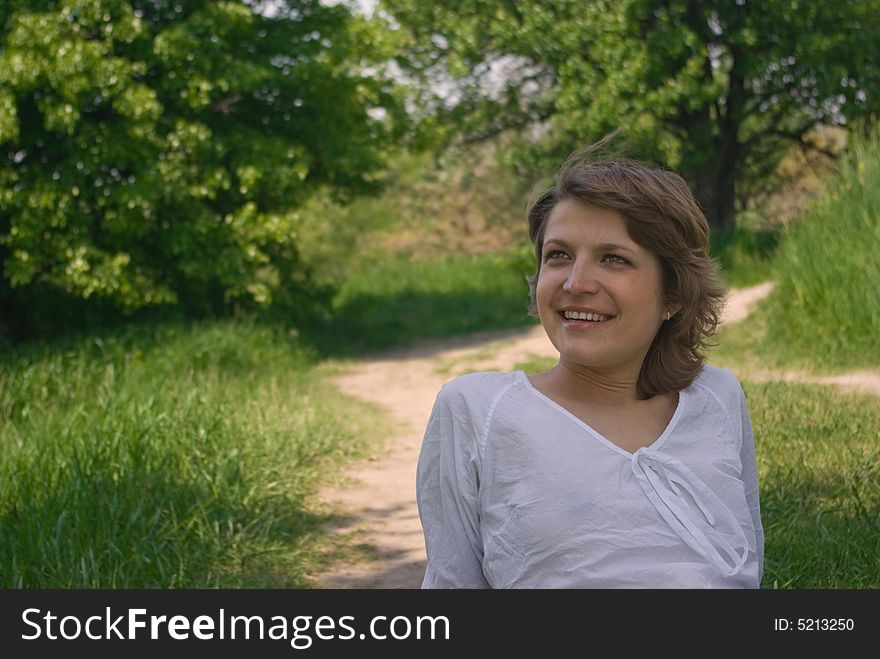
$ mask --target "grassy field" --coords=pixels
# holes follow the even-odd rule
[[[0,542],[0,588],[308,587],[308,574],[333,551],[357,552],[357,547],[332,547],[320,524],[327,517],[308,501],[319,482],[336,474],[347,460],[377,450],[392,423],[381,411],[341,395],[324,379],[356,355],[427,336],[443,336],[525,323],[525,283],[506,255],[487,258],[462,257],[412,263],[404,259],[379,262],[351,275],[337,297],[333,314],[293,331],[255,321],[147,324],[37,344],[21,345],[0,356]]]
[[[352,273],[336,299],[333,313],[295,331],[244,320],[194,324],[160,323],[17,347],[0,357],[0,587],[95,588],[309,587],[308,575],[328,553],[358,551],[354,545],[326,548],[330,541],[319,524],[328,516],[310,505],[309,496],[346,461],[377,449],[390,429],[388,418],[375,408],[339,395],[325,378],[356,355],[422,338],[525,323],[525,283],[506,255],[487,258],[462,257],[412,263],[393,258]]]
[[[8,588],[307,587],[307,573],[314,567],[323,538],[319,526],[323,515],[307,502],[317,483],[333,474],[344,460],[363,454],[383,436],[387,420],[372,407],[341,396],[311,369],[312,356],[285,332],[244,322],[220,322],[186,326],[137,327],[111,335],[19,349],[0,363],[0,586]]]
[[[348,275],[334,302],[332,313],[302,328],[303,336],[322,356],[350,357],[428,337],[435,338],[487,330],[530,325],[533,321],[526,313],[528,298],[525,267],[517,254],[500,253],[481,256],[473,255],[451,256],[413,261],[403,256],[395,256],[363,264]]]
[[[759,464],[762,512],[766,538],[764,587],[784,588],[880,588],[880,409],[880,402],[875,396],[844,394],[835,388],[775,382],[765,383],[745,382],[744,387],[752,418]]]

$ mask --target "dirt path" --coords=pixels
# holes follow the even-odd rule
[[[334,530],[340,533],[357,533],[361,542],[372,548],[372,559],[349,563],[336,563],[327,573],[314,575],[319,588],[419,588],[424,571],[425,559],[423,539],[415,498],[415,470],[422,437],[436,395],[442,385],[461,373],[478,370],[512,371],[514,365],[535,356],[556,358],[558,354],[541,327],[531,329],[481,333],[462,338],[426,341],[410,348],[392,350],[356,366],[351,372],[331,380],[344,393],[379,404],[389,411],[398,424],[398,431],[388,440],[381,458],[355,464],[346,472],[350,482],[346,487],[326,487],[318,493],[319,498],[344,510],[343,520]],[[724,323],[738,322],[747,316],[753,306],[772,290],[772,284],[766,283],[755,287],[731,292],[724,316]],[[880,395],[880,377],[875,373],[810,378],[800,373],[782,374],[783,379],[831,382],[869,389]],[[757,376],[780,379],[780,375],[768,372]]]

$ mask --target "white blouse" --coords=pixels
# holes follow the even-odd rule
[[[754,441],[743,390],[732,371],[706,365],[691,385],[680,392],[678,406],[666,429],[654,443],[633,453],[622,449],[534,387],[523,371],[470,373],[444,384],[437,396],[424,437],[417,469],[417,499],[429,559],[422,588],[758,588],[762,577],[764,538],[760,512]]]

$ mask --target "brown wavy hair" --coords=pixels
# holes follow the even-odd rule
[[[636,386],[637,397],[644,400],[656,394],[680,391],[691,384],[703,367],[706,348],[716,345],[706,341],[717,329],[727,292],[718,275],[718,264],[709,254],[709,225],[688,185],[679,175],[626,158],[596,159],[593,147],[573,153],[558,172],[555,185],[528,205],[529,235],[535,250],[536,272],[527,278],[529,289],[529,315],[537,316],[536,287],[540,272],[545,226],[552,210],[561,200],[570,199],[621,212],[632,240],[658,257],[661,265],[663,291],[667,302],[681,304],[681,309],[660,327],[645,357]]]

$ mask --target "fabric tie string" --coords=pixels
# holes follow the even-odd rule
[[[660,514],[687,544],[727,576],[734,576],[744,568],[749,552],[749,545],[742,527],[733,514],[699,477],[680,461],[647,447],[639,448],[631,457],[632,471],[646,495]],[[724,518],[737,535],[735,544],[716,530],[718,519],[710,510],[710,506]],[[686,492],[696,505],[695,509],[682,494]]]

